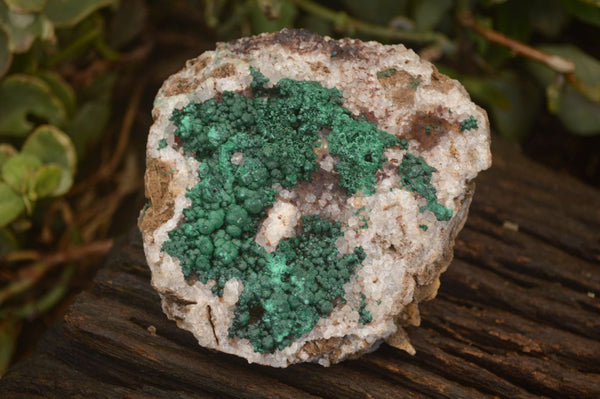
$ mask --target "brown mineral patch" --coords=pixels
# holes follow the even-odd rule
[[[318,73],[322,73],[329,74],[330,72],[329,68],[324,64],[321,62],[307,62],[313,72]]]
[[[312,341],[306,342],[303,346],[298,352],[298,355],[305,353],[312,358],[319,356],[326,353],[333,353],[340,345],[343,341],[343,338],[337,337],[326,339],[320,339]]]
[[[444,109],[439,105],[435,111],[419,111],[414,114],[410,122],[407,138],[416,140],[419,144],[422,150],[428,150],[438,144],[440,138],[452,131],[455,131],[455,126],[442,117]]]
[[[174,304],[180,307],[185,307],[185,306],[197,304],[197,302],[186,299],[179,296],[175,291],[171,290],[167,290],[163,292],[165,299]]]
[[[316,171],[312,172],[309,181],[300,180],[292,191],[297,195],[290,202],[296,206],[301,208],[301,205],[310,203],[307,199],[308,196],[316,196],[317,200],[324,197],[325,192],[331,195],[328,201],[328,205],[334,203],[341,209],[344,207],[347,199],[346,191],[340,185],[341,178],[339,174],[333,171],[328,171],[318,167]],[[318,165],[326,156],[330,156],[326,138],[328,131],[322,131],[321,134],[322,137],[320,146],[313,148],[317,156],[316,161]],[[313,206],[318,206],[316,201]]]
[[[196,89],[199,83],[197,79],[178,78],[173,80],[174,81],[169,80],[165,88],[164,93],[165,96],[171,96],[180,94],[189,93]]]
[[[305,30],[295,30],[283,29],[282,31],[271,33],[262,34],[257,36],[247,37],[242,38],[226,43],[218,43],[217,48],[226,48],[234,52],[246,54],[252,50],[260,49],[272,45],[278,44],[292,51],[299,53],[304,53],[311,52],[323,46],[325,41],[322,37]]]
[[[157,121],[160,117],[161,113],[160,109],[154,107],[151,114],[154,121]]]
[[[435,66],[432,65],[433,71],[431,77],[431,83],[426,87],[432,88],[444,94],[446,94],[456,86],[455,82],[447,76],[440,73]]]
[[[438,276],[432,283],[416,287],[413,296],[417,303],[430,300],[436,297],[438,290],[440,286],[440,280]],[[450,263],[452,255],[450,255],[450,257],[442,260]]]
[[[391,99],[394,104],[399,107],[413,106],[416,90],[421,82],[420,78],[402,70],[397,70],[393,68],[389,68],[378,72],[377,75],[380,84],[384,87],[386,96]]]
[[[190,60],[186,61],[185,68],[188,69],[194,68],[194,73],[197,74],[201,72],[208,64],[208,62],[207,58],[212,58],[206,54],[204,54],[200,56]]]
[[[418,301],[414,301],[405,306],[402,313],[397,316],[396,320],[396,324],[402,326],[419,326],[421,321],[420,317],[420,313],[418,307]]]
[[[453,141],[452,143],[451,141],[449,151],[450,149],[450,155],[451,153],[452,157],[456,157],[458,156],[458,152],[455,146]]]
[[[235,66],[231,63],[226,63],[219,66],[212,71],[211,76],[215,78],[226,78],[235,74],[236,70]]]
[[[138,220],[138,224],[143,234],[150,236],[154,230],[171,218],[173,216],[174,198],[170,186],[173,178],[172,173],[174,166],[174,162],[166,162],[153,158],[149,158],[147,162],[147,166],[144,178],[145,182],[146,198],[150,201],[147,209],[143,210]]]

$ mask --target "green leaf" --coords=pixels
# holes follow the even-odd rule
[[[42,166],[42,162],[36,157],[32,155],[20,153],[8,159],[2,167],[2,178],[6,184],[18,193],[23,194],[29,193],[34,186],[35,181],[34,177],[39,168]]]
[[[55,164],[59,166],[62,172],[59,186],[54,190],[53,195],[61,195],[68,191],[72,184],[74,175],[76,171],[76,165],[77,159],[74,147],[69,137],[59,129],[50,125],[39,126],[28,138],[21,149],[22,154],[28,154],[36,157],[45,164]]]
[[[0,79],[7,72],[11,65],[12,61],[12,55],[9,48],[9,40],[7,35],[4,31],[0,29]]]
[[[7,228],[0,228],[0,255],[3,255],[18,249],[18,243],[16,238],[12,231]]]
[[[472,76],[461,78],[461,82],[469,92],[477,101],[485,104],[492,117],[493,126],[500,135],[512,140],[520,140],[527,136],[534,122],[541,103],[541,93],[536,87],[511,75],[489,78],[481,78]]]
[[[101,8],[115,3],[115,0],[49,0],[45,10],[45,13],[49,19],[53,22],[56,27],[67,27],[75,25],[93,12]]]
[[[570,18],[569,14],[564,12],[564,10],[560,4],[560,0],[529,0],[529,13],[532,27],[547,37],[554,38],[558,36],[566,26]]]
[[[13,190],[9,185],[3,182],[0,182],[0,228],[5,226],[17,218],[25,209],[25,205],[20,195]]]
[[[61,182],[62,174],[62,169],[59,165],[53,164],[48,164],[42,166],[36,173],[33,192],[34,196],[33,200],[40,198],[57,195],[61,194],[58,191]]]
[[[140,0],[129,0],[121,3],[118,9],[111,19],[108,32],[108,44],[113,48],[117,49],[121,48],[129,43],[139,35],[143,28],[146,22],[148,14],[148,10],[144,1]]]
[[[529,1],[515,0],[510,0],[495,7],[496,13],[494,23],[495,29],[516,40],[527,42],[531,32],[531,26],[529,20],[529,9],[530,5]]]
[[[22,53],[28,51],[31,47],[35,39],[39,38],[43,40],[52,40],[54,37],[54,28],[51,22],[42,13],[19,13],[11,11],[4,2],[0,1],[0,26],[7,34],[9,41],[9,48],[12,53]]]
[[[17,154],[17,150],[12,146],[8,144],[3,143],[1,144],[0,145],[0,170],[5,162],[11,157]]]
[[[5,2],[12,11],[19,13],[24,13],[39,12],[43,10],[46,5],[47,0],[4,0]]]
[[[418,31],[426,31],[434,29],[438,25],[445,15],[447,15],[453,5],[453,0],[422,0],[416,2],[414,12],[414,20]]]
[[[562,4],[567,11],[582,21],[596,26],[600,26],[600,1],[596,0],[561,0]]]
[[[59,75],[52,71],[39,71],[34,75],[46,83],[53,93],[63,104],[67,114],[71,115],[75,112],[76,106],[76,100],[75,93],[71,86]]]
[[[116,81],[117,75],[113,73],[100,76],[88,87],[79,92],[79,97],[81,105],[78,108],[68,131],[78,154],[82,159],[88,147],[97,141],[104,132],[109,121],[111,110],[111,104],[113,88]]]
[[[561,121],[569,131],[578,135],[585,136],[595,135],[600,133],[600,104],[592,102],[583,96],[571,86],[566,86],[563,93],[559,109],[557,114]]]
[[[559,97],[557,115],[566,128],[573,133],[580,135],[594,135],[600,133],[600,104],[590,100],[570,85],[566,85]],[[575,76],[590,89],[600,91],[600,61],[587,54],[575,46],[569,45],[545,45],[538,48],[548,53],[560,56],[575,63]],[[538,63],[531,61],[526,65],[538,82],[545,87],[550,88],[557,79],[557,73]]]
[[[55,125],[62,125],[66,117],[66,111],[64,105],[52,92],[49,86],[42,80],[36,77],[28,75],[15,74],[7,77],[0,84],[0,136],[22,137],[29,133],[36,125],[30,121],[30,117]]]

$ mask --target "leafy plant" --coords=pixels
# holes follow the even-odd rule
[[[100,139],[109,121],[112,96],[120,54],[115,49],[128,45],[140,33],[146,14],[142,0],[129,0],[126,7],[119,8],[119,0],[0,0],[0,283],[0,376],[9,363],[23,320],[34,318],[53,307],[68,292],[69,282],[76,270],[73,261],[89,255],[106,253],[112,240],[103,240],[97,227],[82,229],[83,224],[106,218],[106,209],[96,208],[89,214],[74,214],[73,208],[89,207],[88,193],[94,193],[94,183],[87,187],[90,192],[72,190],[80,171],[77,167],[87,158],[87,150]],[[110,170],[101,172],[107,181],[117,172],[119,160],[114,161]],[[51,276],[50,289],[37,284],[46,276]],[[86,168],[99,173],[102,165],[95,164]],[[82,85],[78,74],[87,77]],[[111,25],[107,28],[106,17],[110,17]],[[134,24],[130,20],[131,15],[137,15]],[[50,249],[48,253],[41,252],[41,248]],[[110,38],[114,47],[107,44]]]

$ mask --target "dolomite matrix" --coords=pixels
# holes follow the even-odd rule
[[[186,67],[166,80],[156,97],[147,148],[146,194],[149,201],[139,217],[146,256],[152,272],[152,284],[160,294],[164,312],[182,328],[191,331],[202,346],[244,357],[249,361],[282,368],[297,362],[317,362],[326,366],[376,349],[382,341],[414,353],[402,326],[419,324],[418,303],[436,296],[440,275],[450,263],[454,240],[465,221],[477,173],[490,165],[488,120],[484,111],[472,103],[460,84],[440,74],[435,67],[401,45],[390,46],[350,39],[332,40],[301,31],[287,30],[218,44],[216,49],[187,62]]]

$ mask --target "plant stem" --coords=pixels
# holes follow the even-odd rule
[[[112,247],[113,239],[107,239],[105,240],[97,241],[74,248],[68,249],[54,253],[39,256],[39,261],[24,267],[20,271],[21,278],[4,287],[0,291],[0,304],[4,303],[8,299],[24,292],[30,288],[36,283],[50,270],[58,265],[71,262],[75,262],[85,258],[96,256],[103,255]]]
[[[383,38],[421,44],[436,43],[440,44],[446,42],[447,38],[443,35],[439,33],[430,31],[423,32],[409,31],[405,31],[389,27],[372,24],[354,18],[342,11],[335,11],[310,0],[292,0],[297,6],[307,12],[334,23],[335,27],[344,31],[351,33],[355,31]]]
[[[73,56],[76,52],[85,47],[90,43],[97,39],[103,33],[98,29],[93,29],[78,38],[53,57],[49,59],[48,63],[48,67],[52,68],[69,57]]]
[[[487,28],[476,22],[472,15],[468,12],[462,14],[459,18],[460,22],[465,26],[475,31],[489,41],[503,46],[508,48],[515,53],[540,62],[546,65],[557,72],[564,74],[568,74],[574,72],[575,66],[573,62],[556,55],[549,54],[534,48],[491,29]]]
[[[124,115],[116,146],[114,150],[113,155],[109,162],[99,171],[99,175],[106,178],[112,176],[122,160],[128,145],[132,127],[139,110],[139,107],[146,84],[146,78],[142,78],[134,88]]]
[[[69,263],[64,269],[56,282],[51,289],[34,302],[29,302],[17,307],[13,309],[7,309],[0,312],[0,318],[10,317],[14,317],[18,319],[27,319],[35,317],[48,311],[62,299],[69,289],[69,282],[75,273],[76,269],[76,263]]]
[[[589,100],[597,104],[600,103],[600,89],[596,87],[589,87],[576,76],[575,71],[575,64],[571,61],[556,55],[550,54],[543,52],[516,40],[508,37],[498,32],[485,27],[477,23],[468,10],[458,17],[463,26],[470,28],[482,36],[489,41],[506,47],[518,54],[540,62],[555,71],[564,75],[568,83],[572,85],[576,90]]]

